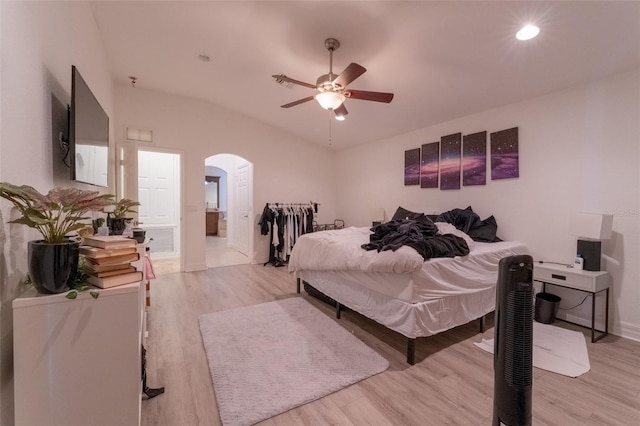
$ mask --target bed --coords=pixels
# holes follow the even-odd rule
[[[439,235],[449,234],[464,240],[469,247],[468,254],[463,256],[431,258],[427,260],[413,248],[404,245],[394,250],[379,251],[362,249],[370,241],[373,228],[349,228],[305,234],[296,243],[289,260],[288,269],[296,276],[298,293],[302,282],[335,301],[338,318],[343,305],[407,337],[407,363],[415,363],[415,338],[433,335],[479,318],[482,331],[484,326],[484,316],[495,309],[495,290],[500,259],[514,255],[529,254],[526,245],[517,241],[501,241],[496,237],[495,242],[475,241],[468,234],[457,228],[469,229],[457,224],[435,221]]]

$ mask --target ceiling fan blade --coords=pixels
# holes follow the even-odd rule
[[[360,65],[355,63],[351,63],[333,82],[334,85],[344,88],[350,83],[363,74],[367,70]]]
[[[348,111],[343,102],[339,107],[334,110],[334,113],[336,117],[343,117],[347,115],[348,113]]]
[[[290,78],[283,74],[279,74],[281,75],[272,75],[272,76],[278,83],[285,82],[286,82],[299,85],[313,89],[317,89],[317,86],[309,83],[304,82]]]
[[[307,102],[314,99],[314,96],[310,96],[287,104],[281,105],[282,108],[288,108]]]
[[[344,93],[347,98],[380,102],[389,103],[393,100],[394,94],[392,93],[376,92],[356,90],[349,90]]]

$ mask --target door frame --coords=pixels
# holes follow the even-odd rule
[[[247,163],[248,167],[248,201],[249,215],[247,222],[247,253],[243,253],[248,257],[250,263],[254,263],[254,240],[255,236],[254,231],[254,208],[253,204],[254,200],[254,163],[245,157],[232,152],[226,152],[222,153],[215,153],[204,156],[203,161],[205,166],[209,165],[217,167],[223,170],[227,173],[227,230],[229,237],[227,244],[230,247],[242,252],[238,247],[238,232],[237,228],[238,222],[236,217],[231,216],[229,206],[233,206],[236,215],[238,214],[237,209],[237,169],[238,163]],[[218,156],[222,157],[217,164],[207,164],[207,159]],[[228,156],[233,158],[229,164]],[[203,177],[206,175],[203,170]]]
[[[122,181],[117,186],[117,194],[118,198],[122,198],[126,197],[134,200],[138,200],[138,151],[145,151],[172,154],[179,156],[179,174],[178,219],[178,224],[180,236],[179,246],[180,272],[184,271],[185,265],[185,232],[183,219],[185,214],[184,207],[184,196],[186,188],[185,167],[185,154],[183,150],[160,148],[151,146],[144,144],[127,142],[117,149],[118,163],[120,166],[118,176]],[[136,213],[136,221],[138,217]]]
[[[233,194],[235,209],[234,225],[236,233],[235,244],[237,250],[244,254],[252,261],[253,243],[252,244],[253,234],[253,222],[253,165],[250,161],[243,157],[235,155],[243,161],[234,165],[234,194]],[[240,225],[242,222],[240,208],[239,183],[238,174],[241,167],[246,167],[247,191],[246,241],[241,241],[241,237]]]

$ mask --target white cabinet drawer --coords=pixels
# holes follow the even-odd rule
[[[534,267],[533,280],[590,292],[597,292],[605,289],[609,287],[609,274],[605,271],[585,271],[572,269],[563,265],[537,264]]]

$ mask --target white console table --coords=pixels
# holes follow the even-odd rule
[[[546,284],[550,284],[584,292],[591,294],[592,303],[591,310],[591,341],[595,342],[601,338],[608,334],[609,306],[609,297],[610,277],[608,272],[604,271],[590,271],[573,269],[563,265],[544,263],[542,264],[534,263],[533,280],[543,283],[543,293],[546,288]],[[596,330],[595,325],[595,300],[597,293],[605,292],[606,296],[605,319],[605,330]],[[602,333],[596,337],[595,332]]]
[[[107,289],[99,289],[100,296],[94,300],[88,292],[80,293],[75,300],[66,299],[64,294],[42,295],[31,289],[13,301],[14,343],[15,419],[17,425],[139,425],[142,393],[141,372],[141,346],[143,334],[145,287],[140,282]]]

